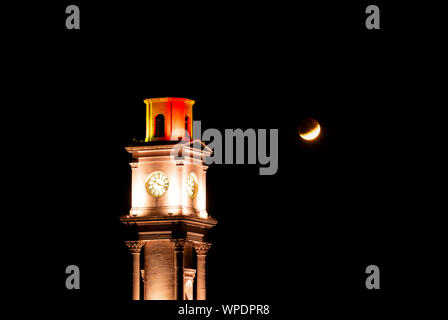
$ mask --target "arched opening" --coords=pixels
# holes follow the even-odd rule
[[[164,137],[165,133],[165,123],[164,116],[161,114],[160,114],[155,117],[155,137]]]

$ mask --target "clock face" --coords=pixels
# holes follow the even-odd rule
[[[160,171],[156,171],[152,173],[151,173],[147,179],[146,185],[146,189],[148,193],[155,197],[161,197],[167,191],[169,186],[169,182],[168,178],[166,174]]]
[[[194,199],[197,193],[198,187],[196,176],[192,173],[189,173],[186,179],[186,183],[187,193],[191,199]]]

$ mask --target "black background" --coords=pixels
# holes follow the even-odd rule
[[[43,298],[47,304],[64,306],[70,315],[81,315],[87,311],[109,316],[124,309],[131,314],[152,316],[155,312],[174,319],[178,302],[150,302],[142,306],[131,305],[131,258],[123,241],[127,239],[118,217],[128,213],[130,202],[130,157],[123,148],[134,138],[144,138],[145,98],[172,96],[195,99],[194,116],[205,128],[254,128],[279,129],[279,167],[276,176],[259,176],[257,165],[212,165],[208,171],[208,212],[220,221],[210,234],[213,245],[208,256],[208,303],[270,304],[273,318],[305,312],[362,316],[433,292],[441,276],[441,236],[435,184],[441,181],[434,152],[443,147],[427,135],[435,134],[444,79],[438,81],[441,38],[436,32],[435,8],[375,2],[381,9],[381,30],[367,30],[364,26],[366,2],[264,3],[146,3],[76,2],[81,11],[81,30],[65,30],[65,3],[23,8],[22,19],[10,25],[13,52],[11,64],[16,71],[9,81],[16,86],[14,109],[24,127],[12,139],[11,161],[19,160],[25,180],[15,181],[18,192],[13,212],[22,212],[22,218],[14,218],[13,230],[25,240],[22,278],[28,284],[14,288],[27,299]],[[315,143],[305,143],[297,137],[297,124],[308,116],[320,121],[323,133]],[[81,290],[65,289],[65,267],[71,263],[81,267]],[[365,268],[372,263],[381,269],[381,290],[365,289]],[[33,279],[30,289],[27,274]]]

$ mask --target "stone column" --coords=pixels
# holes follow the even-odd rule
[[[197,300],[206,300],[206,255],[211,245],[210,243],[200,242],[194,242],[194,247],[196,251],[197,255]]]
[[[175,285],[174,296],[175,294],[174,300],[183,300],[184,296],[184,277],[183,256],[184,250],[185,240],[181,239],[173,240],[175,257],[174,255],[175,278]]]
[[[205,211],[206,209],[206,205],[205,201],[206,197],[206,175],[208,168],[208,166],[204,166],[203,165],[201,174],[202,184],[202,196],[204,200],[204,204],[203,202],[204,207],[202,208],[201,209]]]
[[[126,241],[125,242],[129,249],[133,257],[133,300],[140,300],[140,253],[141,249],[144,244],[144,241],[138,241]]]
[[[181,161],[177,161],[176,164],[177,171],[177,175],[179,186],[178,190],[179,194],[179,200],[178,198],[179,204],[179,206],[181,207],[180,211],[181,210],[180,214],[184,214],[183,209],[183,198],[185,190],[184,189],[184,163]],[[179,152],[182,153],[182,149],[180,148],[179,147]]]
[[[199,215],[202,218],[207,218],[206,201],[206,175],[208,167],[208,166],[203,165],[205,166],[202,167],[201,176],[197,178],[200,179],[200,183],[198,184],[202,187],[200,187],[200,195],[198,195],[198,209],[200,210]]]

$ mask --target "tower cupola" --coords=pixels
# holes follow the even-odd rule
[[[192,125],[193,105],[195,101],[186,98],[166,97],[162,98],[144,99],[146,106],[146,131],[145,140],[146,142],[159,141],[164,141],[191,140],[192,132]]]

